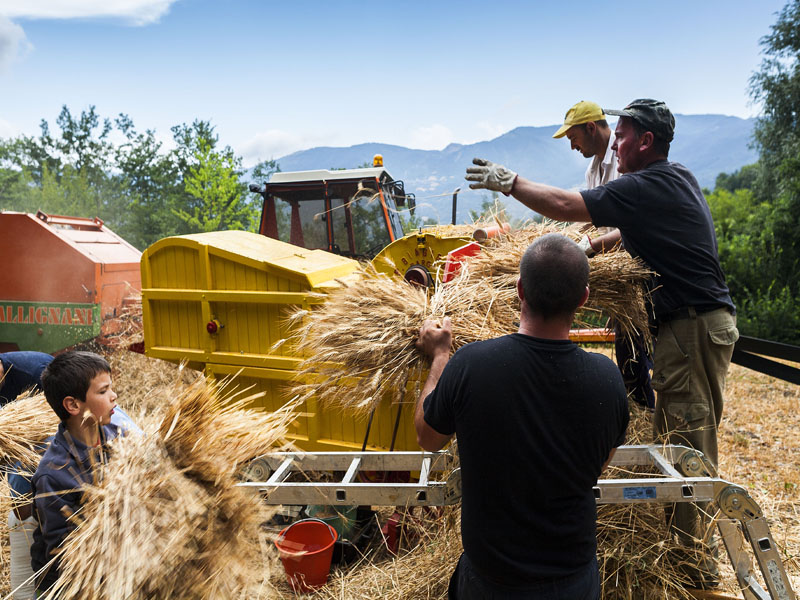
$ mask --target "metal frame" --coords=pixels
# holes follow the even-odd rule
[[[800,362],[800,347],[788,344],[741,335],[735,345],[731,362],[788,382],[800,385],[800,369],[763,357],[765,356],[788,360],[796,363]]]
[[[703,454],[687,447],[675,445],[657,446],[619,446],[610,464],[619,467],[649,466],[657,469],[660,475],[627,479],[601,479],[593,489],[598,504],[623,504],[695,502],[713,502],[726,517],[717,519],[718,530],[732,564],[745,600],[797,600],[762,511],[745,489],[715,476],[714,469]],[[277,452],[259,457],[250,464],[247,477],[250,481],[237,484],[261,494],[268,504],[291,504],[440,506],[456,504],[461,498],[461,477],[456,456],[450,451],[433,452]],[[386,482],[393,472],[419,472],[418,481],[410,483]],[[767,590],[763,589],[754,576],[748,544],[762,574]],[[365,472],[384,474],[384,482],[362,482],[357,479]],[[340,479],[333,481],[314,480],[325,473],[343,474]]]

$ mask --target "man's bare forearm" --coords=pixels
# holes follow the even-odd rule
[[[599,253],[607,252],[613,250],[621,241],[621,234],[619,229],[614,229],[608,233],[600,236],[594,237],[591,240],[591,245],[594,250]]]
[[[561,221],[582,222],[590,222],[591,218],[582,197],[579,192],[567,190],[531,181],[518,176],[511,191],[511,195],[530,209],[548,218]]]

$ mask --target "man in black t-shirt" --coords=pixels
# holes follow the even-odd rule
[[[447,317],[441,325],[427,320],[420,332],[418,347],[432,359],[430,372],[417,404],[415,420],[419,444],[428,451],[442,448],[453,436],[457,438],[462,477],[462,537],[464,552],[450,582],[450,598],[468,599],[489,597],[588,600],[599,599],[600,588],[596,557],[596,505],[592,487],[624,438],[629,417],[624,384],[617,366],[604,355],[586,352],[569,341],[568,335],[576,310],[588,299],[588,260],[578,245],[560,234],[550,234],[537,239],[523,254],[517,288],[521,306],[519,333],[464,346],[450,360],[451,324]]]
[[[619,116],[613,149],[617,151],[619,179],[581,193],[529,181],[504,167],[476,158],[465,176],[475,187],[508,193],[543,216],[564,221],[592,222],[595,226],[614,226],[620,230],[592,241],[598,247],[610,247],[614,240],[608,236],[621,236],[627,251],[640,257],[657,273],[652,296],[657,327],[652,383],[657,395],[653,429],[658,441],[687,445],[703,453],[717,467],[717,430],[721,420],[726,376],[737,335],[734,307],[719,262],[715,232],[709,208],[694,176],[682,165],[668,161],[670,143],[674,134],[675,119],[664,102],[639,98],[621,110],[603,110],[606,114]],[[707,550],[702,542],[710,520],[702,508],[690,503],[676,504],[671,524],[684,545],[703,554]],[[715,587],[719,582],[715,561],[702,557],[685,561],[682,569],[698,588]]]

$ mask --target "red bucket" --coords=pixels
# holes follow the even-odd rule
[[[318,519],[305,519],[296,522],[281,531],[275,542],[289,582],[294,590],[298,592],[306,592],[326,584],[330,569],[334,543],[338,537],[334,528]]]

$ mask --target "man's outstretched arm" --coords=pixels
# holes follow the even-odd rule
[[[510,195],[532,210],[548,218],[561,221],[591,222],[591,218],[580,193],[530,181],[502,166],[481,158],[474,158],[472,167],[468,167],[465,179],[470,182],[470,189],[488,189]]]

